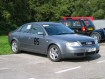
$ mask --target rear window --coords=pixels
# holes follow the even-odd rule
[[[22,26],[16,29],[17,32],[21,31],[22,27]]]
[[[92,21],[88,20],[84,20],[85,25],[88,26],[94,26],[94,23],[93,25]]]
[[[21,32],[25,32],[26,33],[31,29],[31,25],[29,24],[26,24],[22,25],[22,27]]]

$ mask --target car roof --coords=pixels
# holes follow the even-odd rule
[[[81,21],[79,20],[83,21],[86,21],[90,19],[69,19],[67,20],[59,20],[62,21],[71,21],[76,20]]]
[[[86,17],[82,16],[81,17],[75,16],[77,17],[73,16],[69,17],[70,16],[66,16],[61,18],[64,20],[71,19],[77,20],[79,19],[83,19],[94,20],[94,17],[92,16],[88,17],[84,16]]]
[[[60,23],[52,22],[30,22],[33,24],[45,25],[50,24],[58,24]]]

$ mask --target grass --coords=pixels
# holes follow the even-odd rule
[[[0,55],[12,54],[12,52],[10,46],[8,42],[8,36],[0,36]]]

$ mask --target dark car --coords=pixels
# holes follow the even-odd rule
[[[101,40],[105,40],[105,28],[100,28],[102,29],[97,29],[92,32],[90,36],[98,40],[98,42],[103,41]]]
[[[67,58],[73,58],[84,57],[97,54],[99,51],[99,45],[97,41],[91,37],[80,35],[75,34],[72,30],[60,23],[46,22],[31,22],[33,23],[28,23],[23,25],[16,30],[12,32],[9,33],[9,42],[11,46],[13,52],[16,53],[17,53],[22,50],[27,51],[39,53],[48,55],[49,58],[53,61],[59,61],[60,59]]]
[[[95,30],[95,27],[91,20],[84,18],[80,19],[82,18],[71,18],[64,20],[65,19],[60,20],[60,22],[73,30],[77,33],[79,34],[90,35],[92,32],[93,31]]]

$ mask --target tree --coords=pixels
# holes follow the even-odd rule
[[[6,34],[10,31],[17,28],[19,26],[23,24],[28,22],[43,21],[58,21],[60,20],[62,16],[93,16],[97,19],[105,19],[105,4],[104,6],[105,0],[0,0],[0,34]]]

